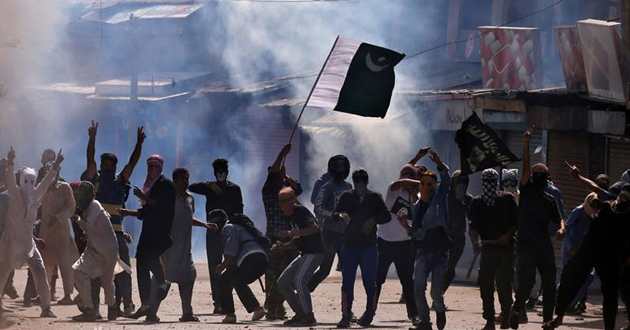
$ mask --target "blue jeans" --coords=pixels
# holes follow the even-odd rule
[[[430,323],[430,310],[427,302],[426,295],[427,281],[430,273],[431,275],[431,289],[430,293],[436,312],[441,313],[445,312],[445,307],[443,295],[443,289],[445,282],[445,277],[448,253],[444,252],[436,253],[421,249],[418,249],[416,254],[414,274],[414,287],[416,303],[421,322]]]
[[[371,313],[375,313],[376,307],[375,295],[376,291],[377,250],[377,245],[355,247],[349,246],[344,244],[341,249],[341,255],[343,267],[342,274],[342,312],[344,317],[351,316],[354,296],[354,287],[357,268],[361,268],[362,279],[367,298],[366,307],[366,312]]]

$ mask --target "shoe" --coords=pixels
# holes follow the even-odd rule
[[[408,329],[411,330],[433,330],[432,325],[432,323],[428,322],[429,323],[421,322],[414,327]]]
[[[5,288],[4,293],[4,295],[7,295],[10,299],[14,299],[19,298],[18,292],[17,292],[16,288],[11,285],[10,287]]]
[[[253,321],[257,321],[261,319],[266,315],[266,311],[262,307],[258,307],[253,313],[251,320]]]
[[[287,312],[286,314],[286,309],[282,308],[281,310],[277,310],[275,315],[277,320],[284,320],[288,319]]]
[[[350,328],[351,324],[351,317],[349,316],[344,316],[338,323],[336,327],[339,328]]]
[[[509,318],[509,324],[511,329],[518,329],[521,317],[521,313],[520,313],[513,311],[512,311]]]
[[[40,315],[41,318],[57,318],[57,317],[51,310],[49,306],[48,308],[46,308],[42,309],[42,311]]]
[[[581,313],[587,312],[586,311],[586,304],[582,302],[580,302],[576,305],[575,309],[579,311]]]
[[[96,312],[92,309],[85,309],[85,311],[81,314],[70,318],[74,321],[79,322],[95,322],[96,320]]]
[[[166,297],[171,287],[171,282],[166,282],[166,286],[164,289],[161,285],[158,289],[157,298],[160,300],[158,301],[163,301]]]
[[[446,324],[446,313],[444,312],[436,312],[436,325],[439,330],[443,330],[445,328]]]
[[[574,307],[570,307],[572,308],[568,308],[565,314],[565,315],[574,316],[578,316],[582,314],[582,312],[576,308]]]
[[[107,317],[108,321],[115,321],[118,317],[120,312],[119,308],[114,306],[115,307],[108,307],[108,312]]]
[[[529,311],[533,310],[535,307],[536,306],[537,298],[533,297],[530,297],[526,303],[526,309]]]
[[[133,319],[138,319],[142,317],[146,316],[150,309],[150,308],[146,307],[148,308],[141,308],[136,311],[136,312],[129,316],[128,317],[128,318]]]
[[[215,306],[213,311],[212,314],[215,315],[222,315],[224,314],[222,310],[222,307],[220,306]]]
[[[160,318],[154,313],[152,312],[148,312],[150,313],[147,313],[146,317],[143,323],[148,324],[153,324],[158,323],[160,322]]]
[[[61,300],[57,301],[57,305],[74,305],[75,303],[73,299],[68,295],[66,296],[64,296]]]
[[[355,323],[354,324],[358,323],[358,318],[352,313],[354,312],[350,312],[350,315],[351,323]]]
[[[200,322],[199,318],[195,316],[192,314],[185,314],[187,315],[183,315],[180,319],[179,317],[179,322]]]
[[[100,311],[97,311],[96,314],[96,319],[98,320],[102,320],[103,318],[101,314],[100,315]]]
[[[130,304],[130,305],[125,306],[123,311],[121,315],[119,315],[119,316],[127,318],[134,314],[135,309],[135,305],[134,304]]]
[[[417,326],[421,322],[419,316],[416,316],[411,319],[411,321],[413,326]]]
[[[536,306],[543,306],[543,296],[539,296],[535,303]]]
[[[510,329],[509,314],[507,313],[503,313],[502,311],[500,321],[500,329]]]
[[[483,329],[481,330],[495,330],[496,328],[494,320],[487,320],[487,322]]]
[[[317,325],[317,321],[314,316],[314,313],[308,313],[310,314],[305,314],[301,320],[298,325],[308,327],[316,326]]]
[[[297,326],[302,320],[304,316],[301,314],[296,314],[295,316],[288,320],[287,320],[284,322],[283,323],[284,326]]]
[[[373,320],[375,313],[374,311],[365,311],[358,321],[358,324],[363,327],[369,327],[371,324]]]
[[[236,318],[235,314],[226,314],[222,321],[223,324],[234,324],[237,322],[237,318]]]

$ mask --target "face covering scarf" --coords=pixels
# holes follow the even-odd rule
[[[496,198],[498,195],[498,180],[499,176],[497,171],[493,169],[487,169],[482,172],[482,186],[483,190],[482,195],[482,199],[487,206],[494,207]]]

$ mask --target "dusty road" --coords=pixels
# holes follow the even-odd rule
[[[193,304],[197,316],[201,319],[201,323],[179,323],[181,308],[178,291],[175,284],[158,312],[163,322],[156,325],[144,325],[135,320],[121,319],[114,322],[74,323],[68,318],[79,313],[75,306],[52,306],[57,319],[39,319],[39,307],[23,308],[21,297],[15,300],[5,299],[5,306],[14,309],[14,313],[8,315],[2,322],[0,328],[46,330],[93,329],[97,330],[120,329],[130,330],[141,329],[193,329],[200,328],[223,329],[270,329],[282,327],[282,323],[266,321],[251,322],[248,315],[236,297],[235,300],[239,324],[228,326],[221,324],[222,317],[210,314],[212,309],[207,268],[205,264],[198,264],[197,268],[199,275],[196,282]],[[484,322],[481,316],[481,301],[476,287],[454,285],[446,294],[446,303],[449,309],[447,329],[482,329]],[[333,276],[320,286],[313,296],[316,317],[320,323],[315,329],[333,329],[340,318],[340,273],[334,272]],[[385,284],[373,328],[378,329],[406,329],[411,325],[406,319],[405,306],[398,303],[400,288],[397,279],[391,279]],[[599,307],[589,305],[589,311],[582,321],[572,317],[565,317],[567,327],[563,329],[603,329],[603,324]],[[361,314],[365,305],[365,295],[362,291],[361,282],[357,280],[356,287],[355,314]],[[541,310],[530,312],[530,323],[520,329],[541,329],[541,317],[536,314]],[[16,273],[16,285],[21,295],[25,285],[26,270],[22,269]],[[264,296],[258,284],[254,282],[252,286],[262,305]],[[623,325],[622,321],[625,316],[620,308],[618,319],[618,329]],[[134,303],[139,304],[138,291],[134,291]],[[601,303],[601,296],[592,296],[593,302]],[[101,305],[101,313],[106,315],[106,306]],[[58,285],[57,292],[61,295],[61,289]],[[134,278],[134,289],[138,288]]]

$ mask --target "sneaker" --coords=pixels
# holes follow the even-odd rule
[[[114,321],[118,318],[120,311],[118,307],[112,306],[114,307],[108,307],[108,312],[107,317],[108,321]]]
[[[515,312],[517,311],[512,311],[510,315],[509,320],[510,328],[513,329],[518,329],[521,317],[521,313]]]
[[[350,328],[351,324],[351,317],[349,316],[344,316],[338,323],[336,327],[339,328]]]
[[[424,322],[420,322],[414,327],[408,329],[411,330],[433,330],[432,325],[432,323],[428,322],[429,323]]]
[[[237,322],[237,318],[236,318],[235,314],[226,314],[222,321],[223,324],[234,324]]]
[[[317,325],[317,321],[314,316],[314,313],[308,313],[310,314],[305,314],[304,316],[301,320],[299,324],[299,325],[309,327],[315,326]]]
[[[526,312],[522,312],[520,316],[519,323],[520,324],[528,324],[528,317]]]
[[[96,312],[92,309],[85,309],[85,310],[82,314],[75,316],[71,317],[72,320],[78,322],[95,322],[96,320]]]
[[[4,293],[4,295],[7,295],[10,299],[14,299],[19,298],[19,297],[18,293],[15,287],[11,285],[11,286],[5,288]]]
[[[61,300],[57,301],[57,304],[60,305],[74,305],[75,303],[73,299],[68,295],[65,295]]]
[[[146,316],[150,309],[149,307],[142,308],[141,306],[141,308],[136,311],[136,312],[129,316],[128,317],[128,318],[133,319],[138,319],[142,317]]]
[[[421,323],[419,316],[416,316],[411,319],[412,325],[416,326]]]
[[[358,321],[358,324],[363,327],[369,327],[371,324],[373,320],[375,313],[374,311],[365,311]]]
[[[535,308],[537,300],[538,299],[534,297],[530,297],[526,303],[526,309],[531,311],[532,310]]]
[[[48,308],[46,308],[42,309],[42,311],[40,315],[40,317],[45,318],[57,318],[57,317],[51,310],[49,306]]]
[[[355,323],[354,324],[358,323],[358,318],[352,313],[354,312],[350,312],[350,315],[351,323]]]
[[[580,302],[576,305],[575,309],[581,312],[582,313],[586,312],[586,304],[584,302]]]
[[[295,316],[288,320],[284,322],[283,323],[284,326],[297,326],[302,320],[304,316],[301,314],[296,314]]]
[[[135,309],[135,305],[134,304],[130,304],[132,305],[125,306],[121,316],[127,318],[134,314]]]
[[[160,322],[160,318],[154,313],[152,312],[148,312],[150,313],[147,313],[146,317],[143,323],[148,324],[153,324],[158,323]]]
[[[446,324],[446,313],[444,312],[436,312],[436,325],[439,330],[443,330],[445,328]]]
[[[263,318],[266,314],[266,312],[264,308],[260,307],[258,307],[253,313],[251,320],[253,321],[257,321]]]
[[[179,322],[200,322],[199,318],[195,316],[192,314],[186,314],[179,318]]]

